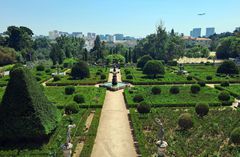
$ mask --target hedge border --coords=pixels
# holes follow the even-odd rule
[[[240,94],[238,94],[234,92],[233,92],[230,90],[219,85],[215,85],[215,87],[214,85],[215,89],[222,90],[220,91],[224,90],[230,93],[230,95],[231,95],[236,98],[240,97]]]

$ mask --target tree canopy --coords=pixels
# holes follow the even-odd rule
[[[155,79],[158,74],[164,75],[165,73],[164,67],[162,63],[160,62],[162,61],[156,60],[149,60],[145,65],[143,69],[143,73],[154,77]]]

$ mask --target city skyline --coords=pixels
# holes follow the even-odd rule
[[[190,30],[193,28],[199,28],[216,27],[216,33],[218,33],[230,31],[231,32],[237,27],[239,27],[240,19],[236,16],[240,14],[240,10],[234,6],[239,6],[240,2],[236,0],[214,0],[210,1],[204,0],[193,4],[191,0],[186,0],[179,2],[177,0],[163,1],[152,0],[151,2],[144,0],[138,1],[134,0],[130,2],[126,0],[121,1],[111,0],[110,1],[104,0],[100,2],[95,0],[81,2],[76,0],[69,2],[62,0],[55,0],[49,1],[45,0],[41,1],[33,1],[27,0],[23,1],[11,0],[0,2],[1,8],[0,15],[0,32],[4,32],[8,26],[13,25],[19,26],[22,25],[31,28],[36,35],[48,35],[48,32],[52,30],[60,30],[64,32],[82,32],[85,34],[88,32],[94,32],[98,34],[116,34],[121,33],[129,36],[140,37],[144,37],[149,34],[154,33],[157,25],[162,21],[169,32],[172,28],[179,33],[184,33],[184,35],[189,35]],[[205,12],[204,16],[199,16],[199,13]]]

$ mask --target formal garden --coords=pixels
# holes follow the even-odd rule
[[[62,156],[63,154],[62,145],[66,142],[67,138],[66,135],[68,126],[71,124],[77,125],[71,130],[72,134],[71,141],[73,145],[73,150],[75,150],[80,140],[84,143],[81,149],[81,157],[90,156],[94,143],[95,139],[102,107],[106,91],[104,88],[88,87],[69,86],[59,87],[45,87],[39,84],[40,81],[35,76],[42,76],[42,79],[48,79],[52,78],[51,73],[48,78],[43,75],[51,72],[46,72],[45,66],[37,66],[35,71],[19,64],[10,69],[10,75],[7,87],[0,87],[0,96],[1,104],[0,106],[1,120],[2,127],[0,133],[0,156]],[[94,115],[90,122],[88,119],[90,115]],[[99,67],[93,71],[95,72],[99,71]]]

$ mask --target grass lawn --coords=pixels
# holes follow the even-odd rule
[[[225,81],[234,82],[232,83],[239,82],[240,82],[240,75],[228,76],[224,75],[218,76],[216,76],[216,73],[218,66],[207,65],[199,64],[197,65],[186,65],[184,66],[186,71],[188,71],[190,75],[196,78],[196,79],[210,83],[220,83]],[[212,78],[211,80],[207,80],[207,76],[211,76]]]
[[[207,156],[235,157],[240,155],[240,147],[235,146],[228,143],[228,139],[231,132],[234,128],[240,126],[240,122],[239,120],[240,114],[240,110],[236,111],[233,111],[228,108],[223,110],[219,110],[218,108],[213,108],[209,111],[208,115],[203,118],[199,118],[195,113],[194,108],[167,108],[153,108],[150,114],[146,116],[139,117],[139,114],[132,108],[130,111],[134,133],[139,145],[139,149],[143,157],[148,157],[153,155],[157,150],[155,143],[157,139],[157,131],[159,127],[154,121],[155,118],[159,118],[163,124],[165,132],[164,137],[168,144],[166,155],[168,156],[185,157],[202,156],[200,157]],[[178,128],[178,119],[181,114],[186,112],[191,113],[193,119],[194,125],[191,129],[187,131],[183,131]]]
[[[60,78],[62,79],[58,81],[52,81],[46,84],[49,86],[62,85],[91,85],[99,83],[106,82],[108,78],[109,70],[108,68],[96,67],[91,67],[90,70],[90,78],[81,79],[77,80],[72,79],[72,78],[69,74]],[[98,70],[102,70],[102,74],[105,74],[106,75],[106,79],[101,79],[99,74],[98,76],[97,74],[96,74]]]
[[[219,85],[215,86],[215,88],[217,88],[221,90],[226,90],[227,91],[235,97],[240,97],[240,84],[231,84],[231,85],[227,87],[223,87]]]
[[[145,84],[172,84],[176,83],[180,84],[185,83],[194,83],[194,80],[188,81],[186,77],[187,76],[182,75],[178,75],[176,74],[176,70],[171,69],[167,67],[165,67],[165,73],[163,77],[160,76],[160,77],[153,79],[154,78],[149,78],[147,75],[143,74],[141,70],[137,68],[132,68],[134,67],[130,68],[121,69],[121,72],[123,81],[132,83],[133,84],[140,84],[138,85]],[[126,76],[125,69],[129,70],[131,75],[133,76],[133,79],[127,79]]]
[[[218,100],[218,96],[220,92],[221,91],[212,88],[206,87],[201,87],[201,91],[197,94],[192,94],[190,91],[190,86],[179,86],[180,92],[181,93],[175,94],[171,94],[169,91],[171,87],[172,86],[159,86],[161,89],[161,94],[157,95],[155,95],[151,94],[151,90],[152,86],[137,86],[135,87],[126,89],[124,92],[127,104],[131,107],[134,107],[138,104],[133,101],[134,96],[139,94],[143,95],[143,96],[145,100],[148,104],[152,104],[152,106],[158,107],[167,106],[171,107],[176,106],[174,107],[187,106],[195,106],[197,102],[198,103],[207,103],[214,106],[219,105],[222,103]],[[233,98],[231,98],[232,102]]]
[[[36,146],[32,144],[30,145],[26,145],[21,148],[14,146],[10,146],[10,148],[6,147],[7,146],[1,147],[0,148],[0,156],[53,156],[62,156],[63,152],[62,153],[61,145],[65,143],[66,139],[67,126],[69,125],[69,119],[73,120],[73,123],[77,125],[77,127],[72,129],[72,135],[71,133],[72,138],[73,148],[75,148],[80,138],[85,138],[87,146],[86,149],[84,144],[85,154],[89,154],[85,152],[91,152],[94,142],[90,142],[96,137],[96,128],[98,127],[98,123],[101,112],[101,109],[96,109],[92,124],[90,128],[89,132],[92,131],[90,136],[89,134],[84,132],[86,119],[90,113],[91,110],[83,109],[82,109],[76,114],[64,116],[62,120],[57,128],[51,137],[50,137],[49,141],[44,144],[40,146]]]
[[[65,87],[46,87],[44,90],[46,96],[48,97],[49,101],[53,103],[60,108],[65,106],[67,104],[74,102],[73,99],[76,94],[80,94],[84,96],[85,102],[85,103],[79,105],[82,107],[102,107],[104,101],[106,90],[105,88],[87,87],[75,87],[76,90],[74,94],[70,95],[66,95],[65,92]]]

